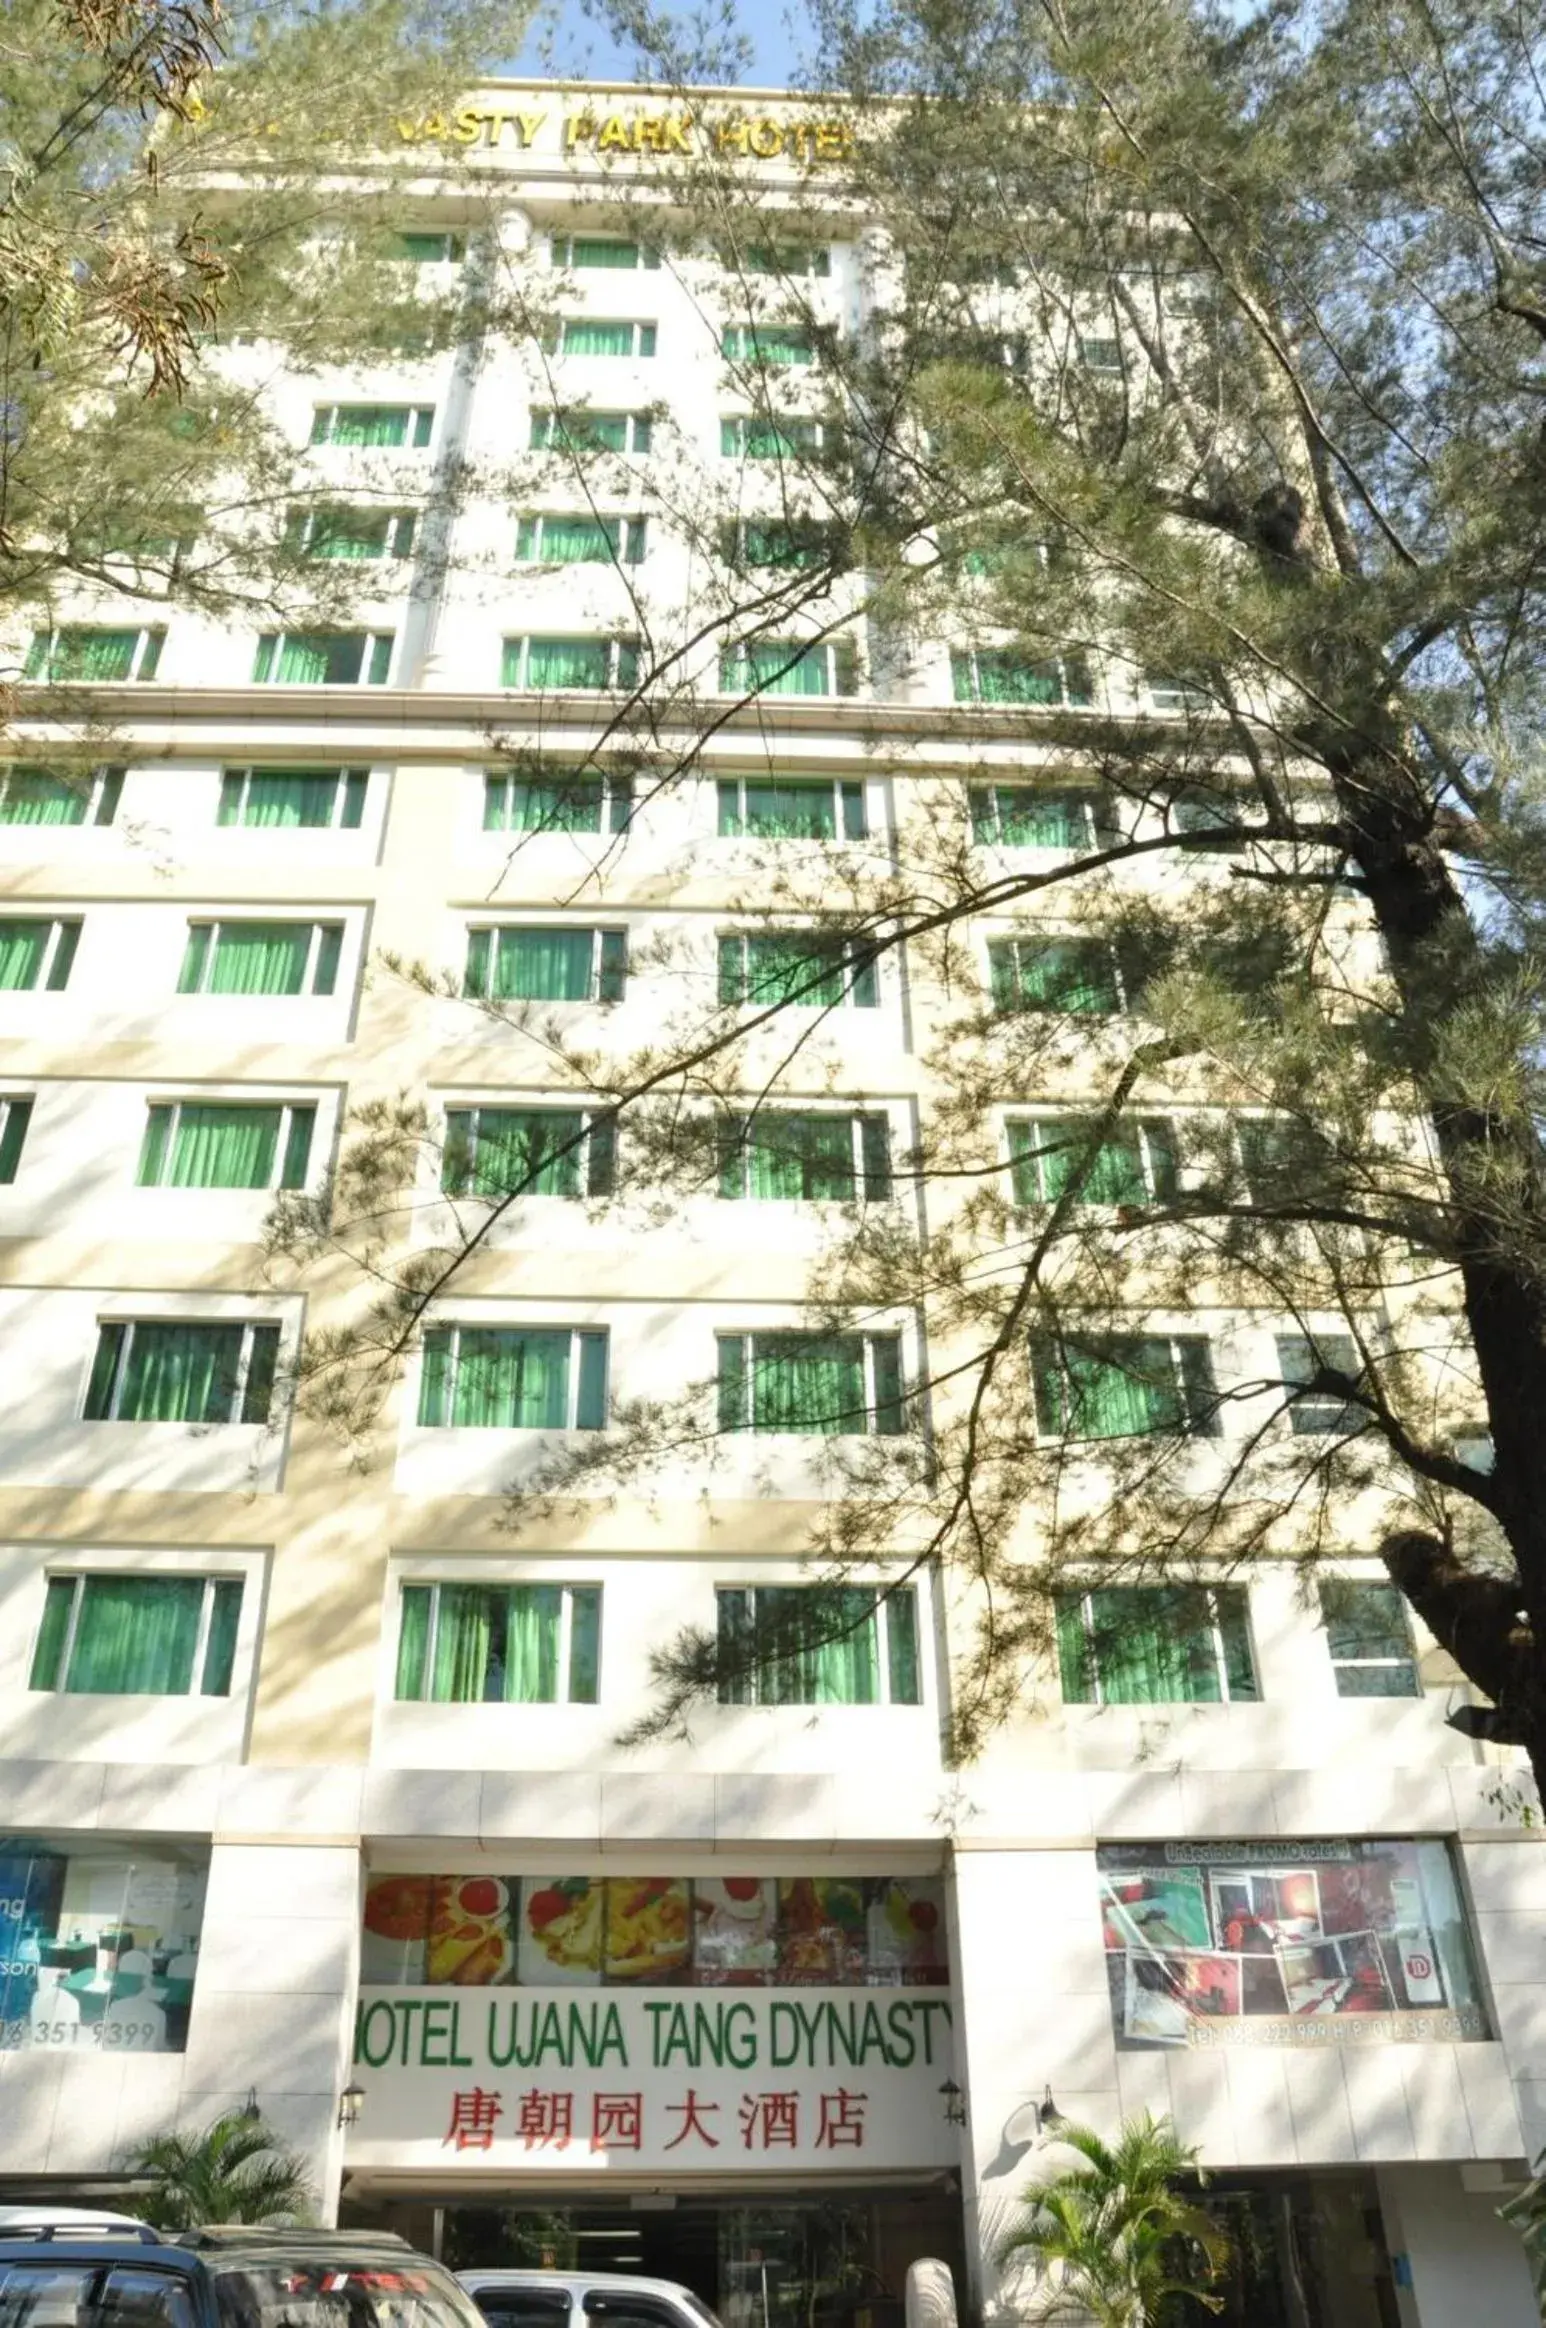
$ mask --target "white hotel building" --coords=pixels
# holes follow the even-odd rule
[[[648,1648],[681,1623],[734,1623],[744,1595],[792,1585],[818,1479],[797,1433],[745,1434],[702,1473],[510,1526],[506,1490],[611,1406],[707,1375],[736,1338],[793,1325],[822,1205],[710,1191],[652,1222],[607,1204],[607,1143],[516,1207],[460,1277],[356,1467],[323,1423],[286,1413],[277,1390],[301,1334],[352,1314],[350,1272],[269,1264],[261,1240],[276,1189],[316,1185],[350,1111],[412,1095],[453,1141],[501,1136],[487,1112],[577,1107],[535,1036],[381,969],[385,957],[536,979],[576,1036],[631,1049],[722,966],[726,903],[746,880],[745,786],[797,782],[836,838],[888,838],[929,774],[1012,777],[1036,753],[1034,712],[963,707],[945,647],[893,679],[864,646],[725,716],[685,780],[583,830],[519,834],[518,784],[491,739],[573,763],[601,730],[627,605],[615,563],[574,562],[562,485],[538,478],[527,511],[472,498],[440,568],[406,521],[381,535],[381,597],[328,649],[99,598],[30,648],[18,749],[38,752],[87,690],[116,755],[87,800],[12,771],[0,784],[0,1238],[0,2198],[109,2189],[135,2139],[255,2098],[345,2220],[393,2225],[456,2262],[583,2258],[686,2279],[737,2328],[759,2317],[893,2328],[911,2260],[943,2255],[968,2306],[1013,2314],[993,2254],[1044,2139],[1040,2103],[1105,2129],[1144,2109],[1171,2112],[1258,2265],[1232,2290],[1225,2328],[1526,2328],[1536,2315],[1518,2245],[1494,2213],[1546,2137],[1546,1857],[1498,1756],[1445,1727],[1452,1673],[1356,1560],[1330,1621],[1270,1569],[1215,1600],[1202,1702],[1106,1703],[1065,1611],[1063,1665],[971,1768],[944,1766],[948,1612],[927,1582],[889,1606],[819,1703],[709,1705],[686,1743],[616,1744],[649,1699]],[[542,449],[552,385],[610,420],[622,552],[663,606],[697,584],[651,482],[665,435],[715,467],[755,452],[718,338],[736,320],[712,264],[648,266],[601,207],[622,166],[691,135],[670,105],[631,88],[488,89],[455,182],[405,148],[402,230],[455,239],[496,189],[501,240],[545,272],[567,329],[549,358],[516,343],[268,384],[302,474],[376,492],[389,454],[411,519],[453,464]],[[919,1107],[931,996],[892,963],[827,1024],[808,1090],[847,1130],[877,1202]],[[884,268],[837,191],[809,288],[840,330],[870,329]],[[777,199],[791,151],[840,162],[841,139],[755,94],[721,93],[743,160]],[[904,1319],[864,1351],[872,1427],[917,1349]],[[522,1332],[539,1390],[505,1397],[488,1331]],[[441,1194],[428,1178],[392,1233],[432,1242]]]

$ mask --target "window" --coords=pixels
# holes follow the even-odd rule
[[[496,1585],[449,1583],[403,1585],[395,1693],[396,1700],[441,1703],[597,1703],[599,1693],[600,1588],[546,1585]]]
[[[28,916],[0,918],[0,991],[61,991],[67,986],[83,925],[80,918]]]
[[[602,691],[634,688],[638,682],[639,659],[636,641],[593,637],[569,638],[524,637],[504,640],[500,683],[503,687],[533,690],[567,690]]]
[[[1217,1401],[1208,1342],[1201,1336],[1103,1335],[1080,1339],[1032,1339],[1032,1363],[1037,1431],[1042,1437],[1093,1440],[1163,1433],[1212,1436],[1218,1434]]]
[[[883,1595],[863,1587],[799,1586],[720,1588],[716,1594],[720,1659],[724,1668],[718,1702],[738,1705],[919,1704],[921,1700],[916,1594],[910,1586]]]
[[[754,1116],[729,1116],[718,1120],[720,1196],[727,1199],[885,1202],[892,1193],[889,1118],[882,1114],[849,1114],[759,1110]]]
[[[718,948],[718,993],[721,1004],[758,1006],[788,1002],[810,1007],[845,1005],[872,1009],[880,1005],[878,973],[875,957],[858,941],[818,933],[773,932],[764,934],[720,936]]]
[[[322,407],[315,409],[310,440],[313,444],[329,443],[368,448],[428,448],[433,430],[434,408],[363,404]]]
[[[857,692],[857,663],[853,646],[846,642],[824,642],[812,645],[795,640],[748,643],[724,649],[720,655],[719,690],[730,693],[801,696],[851,696]]]
[[[1338,1694],[1343,1697],[1415,1698],[1423,1695],[1405,1601],[1393,1584],[1327,1578],[1320,1581],[1319,1598]]]
[[[1079,1202],[1094,1204],[1135,1205],[1177,1194],[1177,1150],[1174,1123],[1164,1118],[1127,1119],[1108,1130],[1082,1183]],[[1011,1118],[1007,1125],[1014,1201],[1022,1205],[1055,1202],[1085,1159],[1096,1130],[1092,1120],[1072,1116]]]
[[[362,826],[369,776],[366,768],[282,768],[250,767],[223,770],[216,825],[330,829],[357,829]]]
[[[628,829],[633,811],[632,778],[551,766],[539,774],[488,773],[485,777],[483,828],[489,831],[622,833]]]
[[[531,416],[530,446],[537,450],[593,451],[598,450],[644,455],[651,450],[651,418],[648,414],[574,409],[536,409]]]
[[[125,770],[120,767],[103,767],[66,774],[39,767],[13,765],[0,782],[0,825],[47,826],[112,825],[118,808]]]
[[[34,633],[24,664],[23,678],[51,682],[151,681],[156,676],[166,636],[165,628],[103,628],[75,626]]]
[[[1227,791],[1209,790],[1196,784],[1179,789],[1171,798],[1166,811],[1167,830],[1182,835],[1205,833],[1218,835],[1208,845],[1210,850],[1234,854],[1245,846],[1248,832],[1240,796]]]
[[[783,571],[809,571],[828,565],[845,571],[850,562],[846,538],[841,528],[814,518],[740,518],[725,526],[721,536],[721,553],[726,564],[736,571],[767,569]]]
[[[377,560],[389,558],[399,560],[411,557],[414,546],[416,519],[412,511],[386,511],[344,506],[335,506],[292,512],[287,525],[287,542],[293,554],[315,559]]]
[[[988,943],[989,985],[995,1012],[1043,1011],[1095,1016],[1118,1015],[1124,1008],[1124,992],[1115,953],[1105,940],[1093,937],[1070,937],[1061,939],[1011,938]]]
[[[717,784],[718,832],[720,837],[831,839],[857,839],[867,836],[865,788],[861,781],[839,779],[808,781],[744,777],[720,779]]]
[[[812,418],[789,415],[777,416],[725,416],[721,421],[721,452],[723,457],[775,462],[817,457],[835,450],[838,439],[832,424]]]
[[[1367,1420],[1364,1408],[1337,1395],[1335,1388],[1310,1387],[1317,1377],[1328,1373],[1343,1377],[1352,1385],[1366,1381],[1366,1370],[1353,1337],[1342,1332],[1308,1336],[1293,1334],[1276,1337],[1278,1364],[1289,1405],[1289,1421],[1295,1435],[1324,1435],[1357,1433]]]
[[[906,1428],[899,1335],[891,1334],[814,1334],[792,1331],[718,1335],[718,1427],[722,1432],[793,1433],[812,1435],[901,1435]]]
[[[258,641],[252,682],[305,685],[386,685],[389,675],[393,643],[392,633],[339,632],[262,634]]]
[[[809,334],[801,328],[758,323],[726,327],[722,333],[721,354],[727,363],[790,367],[804,367],[815,363],[816,352]]]
[[[723,255],[722,263],[731,270],[739,268],[748,273],[767,276],[778,275],[829,278],[832,270],[831,252],[829,246],[809,246],[791,242],[749,246],[738,256],[732,252]]]
[[[267,1423],[270,1417],[281,1332],[277,1324],[136,1320],[101,1324],[85,1402],[85,1421],[176,1422],[196,1424]]]
[[[0,1095],[0,1185],[13,1184],[16,1178],[33,1109],[33,1100],[30,1096]]]
[[[562,318],[558,327],[557,353],[563,356],[647,359],[655,357],[657,350],[657,327],[654,323],[628,320],[609,320],[587,317]]]
[[[420,1426],[555,1430],[599,1430],[605,1427],[607,1404],[607,1332],[452,1325],[425,1330],[417,1421]]]
[[[183,994],[330,996],[335,990],[343,938],[342,924],[292,921],[192,921],[176,991]]]
[[[1148,673],[1143,676],[1143,688],[1153,709],[1168,712],[1204,711],[1215,707],[1215,700],[1207,687],[1171,674]]]
[[[1236,1117],[1234,1127],[1250,1201],[1261,1205],[1279,1204],[1322,1193],[1334,1160],[1330,1144],[1317,1127],[1287,1115]]]
[[[1076,850],[1103,848],[1122,837],[1114,823],[1109,796],[1094,788],[1047,788],[1023,786],[974,787],[969,796],[973,839],[979,844]]]
[[[520,520],[517,544],[517,561],[557,564],[592,563],[633,565],[642,562],[646,547],[647,523],[644,518],[600,517],[590,514],[540,515]]]
[[[1246,1592],[1230,1587],[1146,1586],[1059,1593],[1056,1597],[1056,1622],[1062,1693],[1067,1702],[1120,1705],[1257,1701],[1260,1695],[1250,1644]]]
[[[470,928],[463,992],[473,998],[614,1003],[623,1000],[627,974],[627,936],[625,930],[542,925],[506,926]]]
[[[448,1109],[441,1175],[441,1189],[454,1196],[501,1199],[513,1193],[574,1199],[610,1195],[615,1184],[616,1118],[587,1109],[474,1107]]]
[[[660,251],[635,241],[610,237],[580,236],[569,237],[555,236],[551,243],[552,262],[555,267],[577,271],[590,270],[630,271],[640,269],[659,269]]]
[[[150,1103],[136,1177],[139,1186],[239,1189],[298,1189],[305,1185],[315,1125],[316,1105],[170,1101]]]
[[[1079,360],[1084,369],[1097,373],[1121,375],[1123,368],[1120,342],[1116,338],[1096,336],[1080,335],[1077,342]]]
[[[29,1683],[31,1690],[89,1694],[113,1694],[229,1696],[231,1690],[243,1589],[240,1579],[102,1574],[51,1575]]]
[[[460,263],[466,256],[466,238],[462,233],[448,230],[412,230],[395,232],[391,238],[390,257],[417,265],[453,263]]]
[[[1089,671],[1080,657],[1070,656],[1028,660],[1008,651],[952,651],[951,659],[954,700],[961,703],[1089,706],[1093,699]]]

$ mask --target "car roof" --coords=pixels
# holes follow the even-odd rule
[[[175,2269],[191,2275],[202,2269],[201,2259],[147,2226],[135,2230],[126,2226],[116,2232],[66,2229],[58,2233],[36,2236],[0,2234],[0,2269],[24,2262],[71,2263],[130,2263]]]
[[[683,2283],[618,2271],[564,2271],[534,2267],[489,2267],[460,2270],[455,2276],[464,2287],[517,2288],[522,2286],[559,2288],[569,2291],[594,2291],[653,2294],[673,2299],[690,2298],[695,2306],[698,2301]]]

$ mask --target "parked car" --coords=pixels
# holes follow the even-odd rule
[[[491,2328],[585,2328],[592,2322],[599,2328],[721,2328],[716,2315],[692,2290],[676,2282],[618,2273],[593,2273],[487,2267],[462,2271],[457,2276]]]
[[[482,2317],[448,2271],[394,2235],[232,2225],[167,2236],[146,2227],[90,2231],[67,2224],[48,2228],[40,2237],[0,2237],[0,2328],[24,2328],[42,2318],[53,2328],[483,2328]]]
[[[59,2206],[42,2203],[30,2206],[20,2205],[0,2206],[0,2239],[10,2240],[30,2236],[50,2238],[67,2235],[93,2236],[100,2232],[105,2237],[150,2230],[141,2218],[104,2208]]]

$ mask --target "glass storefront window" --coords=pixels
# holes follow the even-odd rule
[[[1393,1840],[1107,1845],[1097,1851],[1108,1978],[1118,2045],[1124,2049],[1433,2042],[1486,2038],[1489,2031],[1451,1854],[1442,1841]]]
[[[0,1841],[0,2047],[12,2051],[36,2045],[65,2050],[181,2052],[186,2046],[208,1871],[208,1852],[157,1845],[151,1852],[106,1840],[89,1843],[9,1838]]]
[[[946,1986],[948,1981],[943,1888],[937,1877],[757,1877],[441,1876],[378,1874],[367,1885],[361,1974],[366,1985],[873,1986]]]

